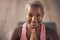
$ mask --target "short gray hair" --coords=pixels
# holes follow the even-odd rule
[[[32,0],[30,1],[28,1],[25,6],[25,11],[29,8],[27,7],[32,7],[33,6],[38,8],[38,7],[42,8],[43,11],[43,6],[41,2],[40,1]]]

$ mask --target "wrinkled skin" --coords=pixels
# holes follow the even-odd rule
[[[28,9],[26,13],[26,19],[27,19],[27,28],[30,29],[30,31],[31,33],[30,34],[31,34],[30,40],[37,40],[37,34],[40,33],[40,27],[41,25],[40,24],[41,24],[43,17],[44,14],[42,8],[39,7],[37,8],[37,7],[28,7]],[[32,30],[35,29],[35,32]],[[34,34],[32,34],[33,32]],[[34,35],[34,34],[36,34]],[[39,32],[38,31],[39,31]],[[37,33],[38,32],[38,33]]]
[[[28,7],[28,9],[26,13],[26,16],[27,22],[29,26],[27,27],[32,28],[38,28],[40,25],[42,21],[44,13],[43,12],[42,8],[32,7]]]

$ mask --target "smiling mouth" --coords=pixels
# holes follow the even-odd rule
[[[35,24],[40,23],[38,21],[36,22],[32,22],[30,23]]]

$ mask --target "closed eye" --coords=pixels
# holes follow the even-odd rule
[[[28,15],[31,17],[34,15],[30,14]]]
[[[41,15],[39,13],[35,16],[39,17]]]

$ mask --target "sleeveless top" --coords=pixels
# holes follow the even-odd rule
[[[40,36],[40,40],[46,40],[46,29],[44,24],[41,24],[41,29]],[[27,27],[26,23],[24,23],[22,28],[22,32],[20,40],[27,40],[26,33],[26,25]]]

